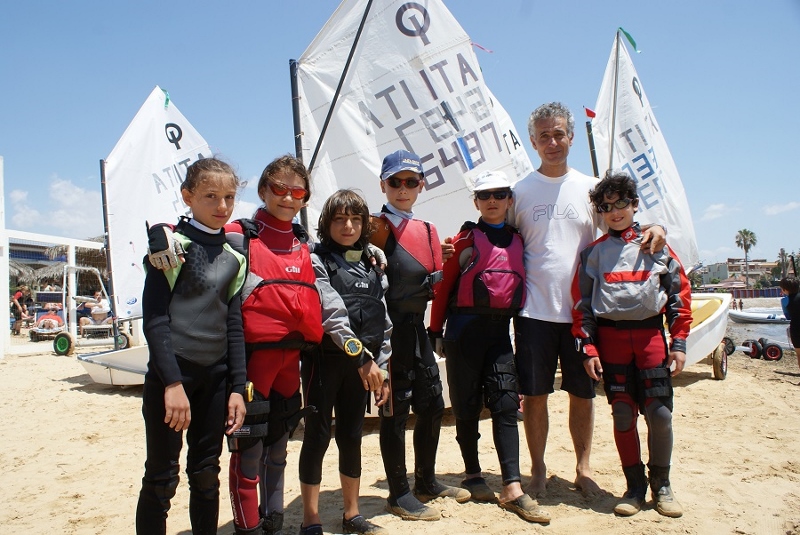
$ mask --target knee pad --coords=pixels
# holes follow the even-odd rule
[[[195,472],[188,474],[189,485],[192,493],[200,493],[205,499],[212,499],[218,497],[219,485],[219,475],[220,469],[218,464],[206,466]]]
[[[169,503],[174,496],[179,482],[179,476],[176,474],[170,474],[169,479],[159,479],[155,480],[146,478],[142,479],[143,489],[149,489],[161,504],[165,506],[168,511],[169,507]]]
[[[517,378],[516,369],[513,363],[496,363],[491,366],[484,378],[483,386],[484,392],[484,401],[485,405],[493,415],[511,410],[516,411],[519,404],[519,386]]]
[[[625,395],[634,400],[638,399],[637,390],[638,390],[637,369],[633,363],[626,365],[603,363],[603,384],[605,393],[609,404],[613,404],[617,396],[621,395]]]
[[[641,411],[644,412],[646,408],[646,403],[648,399],[655,398],[659,399],[664,406],[672,413],[673,407],[673,390],[670,372],[669,368],[660,365],[659,367],[638,371],[638,399]]]
[[[439,373],[438,365],[435,362],[433,365],[425,367],[421,365],[416,372],[416,376],[412,384],[412,408],[415,413],[420,413],[425,411],[436,398],[442,399],[441,396],[443,389]]]
[[[633,429],[636,425],[637,408],[634,400],[625,394],[621,394],[614,397],[612,404],[612,414],[615,431],[624,433]]]
[[[247,478],[234,468],[238,463],[231,462],[229,478],[230,496],[233,513],[233,519],[235,527],[250,528],[260,525],[258,489],[259,477],[257,476],[253,479]],[[240,454],[234,453],[234,457]]]

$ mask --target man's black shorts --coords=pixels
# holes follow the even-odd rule
[[[554,392],[554,380],[560,357],[562,376],[561,389],[580,398],[590,399],[595,397],[595,383],[588,375],[583,365],[583,355],[577,351],[571,331],[571,324],[550,322],[521,317],[514,317],[515,335],[515,359],[519,378],[521,393],[527,396],[547,395]]]

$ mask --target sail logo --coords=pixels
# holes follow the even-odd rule
[[[428,11],[421,5],[415,2],[405,3],[397,10],[395,20],[396,25],[400,32],[409,37],[415,37],[419,36],[426,47],[431,41],[427,38],[426,33],[430,26],[430,17]],[[423,19],[421,25],[415,13],[405,19],[403,18],[407,12],[412,10],[418,11]],[[411,28],[405,25],[406,21],[411,24]]]
[[[165,126],[165,134],[168,141],[174,145],[176,150],[180,150],[180,143],[179,143],[183,136],[183,132],[179,125],[172,123],[167,123]]]

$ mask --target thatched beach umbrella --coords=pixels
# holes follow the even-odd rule
[[[9,258],[9,274],[11,277],[15,277],[25,282],[30,282],[29,276],[33,275],[34,270],[27,265],[18,261]]]

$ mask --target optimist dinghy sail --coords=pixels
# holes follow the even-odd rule
[[[612,49],[595,109],[596,116],[592,121],[592,132],[596,147],[596,167],[601,175],[608,169],[622,170],[636,180],[640,203],[636,219],[641,223],[658,223],[666,226],[668,244],[675,252],[688,273],[700,262],[692,219],[682,182],[665,140],[619,31],[618,30]],[[724,379],[727,372],[727,355],[721,343],[725,334],[731,295],[727,293],[713,294],[692,293],[692,308],[693,320],[687,343],[686,366],[693,364],[711,355],[715,378]]]
[[[441,1],[431,0],[409,3],[403,0],[344,0],[291,70],[296,74],[296,100],[303,161],[311,167],[313,190],[308,217],[309,225],[315,227],[324,200],[341,187],[358,188],[376,212],[385,201],[378,184],[382,157],[402,148],[419,154],[425,171],[425,189],[415,205],[415,216],[435,223],[441,236],[454,235],[465,220],[474,220],[477,214],[470,200],[472,177],[486,170],[503,170],[513,184],[532,170],[532,165],[510,118],[487,87],[469,37]]]
[[[188,209],[182,201],[180,186],[185,177],[186,170],[195,160],[212,155],[207,143],[170,100],[167,93],[156,86],[129,125],[106,160],[100,162],[103,179],[104,212],[110,260],[109,270],[112,283],[115,313],[119,319],[142,317],[141,300],[144,281],[143,258],[147,250],[147,238],[145,222],[176,222],[179,215],[188,215]]]
[[[597,168],[602,176],[606,169],[620,169],[636,180],[640,199],[637,220],[641,223],[659,223],[666,226],[668,243],[678,256],[688,273],[699,261],[699,257],[691,214],[681,179],[637,72],[619,32],[617,32],[596,105],[596,116],[592,121],[592,130],[597,148]]]

